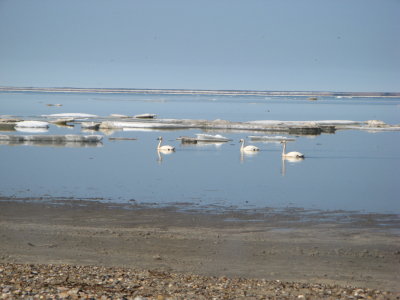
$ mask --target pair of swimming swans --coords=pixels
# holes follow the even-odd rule
[[[240,150],[243,152],[252,152],[261,150],[258,147],[250,145],[248,146],[244,146],[244,139],[239,140],[242,144]],[[158,151],[175,151],[175,147],[168,145],[161,145],[163,138],[161,137],[158,138],[159,142],[157,148]]]
[[[281,144],[283,144],[282,157],[283,158],[288,158],[286,159],[295,158],[304,158],[304,156],[302,153],[295,151],[290,152],[286,153],[286,145],[287,141],[281,141]],[[241,146],[240,151],[243,152],[248,153],[252,153],[256,152],[260,150],[258,147],[251,145],[245,146],[244,143],[245,143],[244,139],[240,139]]]

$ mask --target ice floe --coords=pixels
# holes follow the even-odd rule
[[[41,115],[44,117],[58,117],[75,118],[95,118],[99,116],[93,114],[79,113],[59,113],[57,114]]]
[[[86,129],[94,130],[98,130],[100,126],[101,123],[99,122],[81,122],[81,128],[85,130]]]
[[[48,132],[48,128],[46,127],[41,128],[41,127],[34,128],[26,127],[15,127],[15,130],[19,132],[34,133],[44,133]]]
[[[294,138],[290,138],[283,136],[248,136],[248,138],[249,138],[253,141],[270,142],[274,142],[279,143],[283,141],[295,141],[295,139]]]
[[[122,122],[106,120],[101,123],[100,128],[107,129],[137,128],[148,129],[185,129],[194,128],[206,130],[234,130],[267,132],[310,135],[317,135],[323,133],[333,133],[338,129],[361,129],[365,126],[382,128],[391,128],[396,131],[399,126],[387,125],[380,121],[362,121],[340,120],[303,121],[291,121],[265,120],[242,122],[235,122],[223,120],[210,120],[176,119],[157,119],[157,121],[151,120],[134,120]]]
[[[219,134],[214,135],[206,134],[198,133],[200,134],[196,134],[197,138],[198,141],[207,142],[227,142],[232,140],[230,139],[225,137]]]
[[[156,114],[145,113],[143,114],[139,114],[134,116],[134,118],[143,119],[152,119],[156,117]]]
[[[22,122],[17,122],[15,126],[17,128],[47,128],[49,127],[49,123],[48,122],[40,121],[20,121]]]
[[[218,134],[214,135],[200,133],[195,135],[197,136],[195,137],[189,137],[185,136],[177,138],[177,140],[179,140],[183,143],[187,144],[191,143],[195,144],[199,142],[202,143],[222,143],[227,142],[232,140],[230,139]]]
[[[216,119],[217,120],[185,119],[153,119],[149,117],[139,118],[130,117],[122,119],[116,119],[116,116],[100,117],[93,114],[73,113],[64,113],[60,114],[45,115],[46,119],[52,123],[56,122],[70,125],[75,124],[80,124],[83,130],[91,128],[97,129],[98,126],[101,131],[108,130],[172,130],[187,129],[239,131],[250,131],[263,133],[276,134],[303,135],[318,135],[322,133],[333,133],[337,130],[363,130],[386,131],[400,131],[400,125],[391,125],[378,120],[361,121],[343,120],[321,120],[299,121],[265,120],[260,120],[240,122]],[[14,120],[0,119],[0,128],[20,127],[48,127],[48,123],[41,121],[28,121],[30,120],[15,122]],[[94,122],[84,122],[84,119],[90,119]],[[143,116],[148,115],[152,114],[143,114]]]
[[[100,142],[104,136],[100,135],[0,135],[0,141],[28,141],[43,142],[47,141],[56,142],[85,142],[89,143],[94,142]]]
[[[186,125],[181,124],[177,124],[166,122],[121,122],[105,121],[101,123],[100,128],[103,129],[127,128],[165,128],[163,129],[172,128],[191,128]]]

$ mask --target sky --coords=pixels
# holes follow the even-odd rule
[[[400,92],[400,0],[175,0],[36,0],[0,0],[0,86],[116,88],[211,89],[313,91]]]

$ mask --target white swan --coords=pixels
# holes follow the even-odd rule
[[[158,138],[159,142],[159,143],[157,147],[157,150],[162,151],[175,151],[175,147],[169,145],[165,145],[161,146],[162,139],[164,138],[160,137]]]
[[[282,157],[285,158],[304,158],[304,155],[302,153],[295,151],[286,153],[286,145],[287,141],[281,141],[282,145],[283,143]]]
[[[240,141],[238,141],[242,144],[240,150],[240,151],[245,152],[251,152],[257,151],[261,150],[257,147],[252,145],[244,146],[244,139],[240,139]]]

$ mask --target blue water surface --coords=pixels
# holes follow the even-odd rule
[[[173,131],[133,131],[93,132],[104,135],[103,143],[95,147],[63,147],[28,145],[14,146],[1,144],[0,197],[64,197],[98,199],[119,203],[159,204],[182,203],[195,206],[207,206],[214,205],[233,208],[298,207],[307,209],[338,210],[389,213],[399,213],[400,132],[373,132],[349,130],[315,136],[290,136],[297,140],[288,144],[288,151],[296,150],[305,154],[305,160],[294,162],[281,160],[281,144],[250,142],[262,149],[254,155],[240,155],[238,140],[251,135],[260,135],[260,132],[214,131],[208,133],[225,135],[233,141],[219,145],[211,144],[183,145],[175,139],[180,136],[191,136],[202,131],[193,129]],[[130,115],[145,113],[155,113],[160,118],[223,119],[234,121],[265,120],[363,120],[378,119],[391,124],[400,124],[400,99],[370,98],[337,99],[326,97],[313,102],[301,97],[264,97],[197,95],[150,95],[28,93],[0,93],[0,114],[29,118],[34,118],[43,114],[80,112],[106,116],[114,113]],[[176,146],[176,152],[169,154],[156,153],[157,136],[164,136],[164,142]],[[51,125],[47,134],[83,134],[79,124],[73,128],[62,128]],[[138,140],[112,141],[108,137],[130,137]],[[46,106],[60,102],[62,107]],[[18,134],[15,132],[0,132],[0,134]]]

